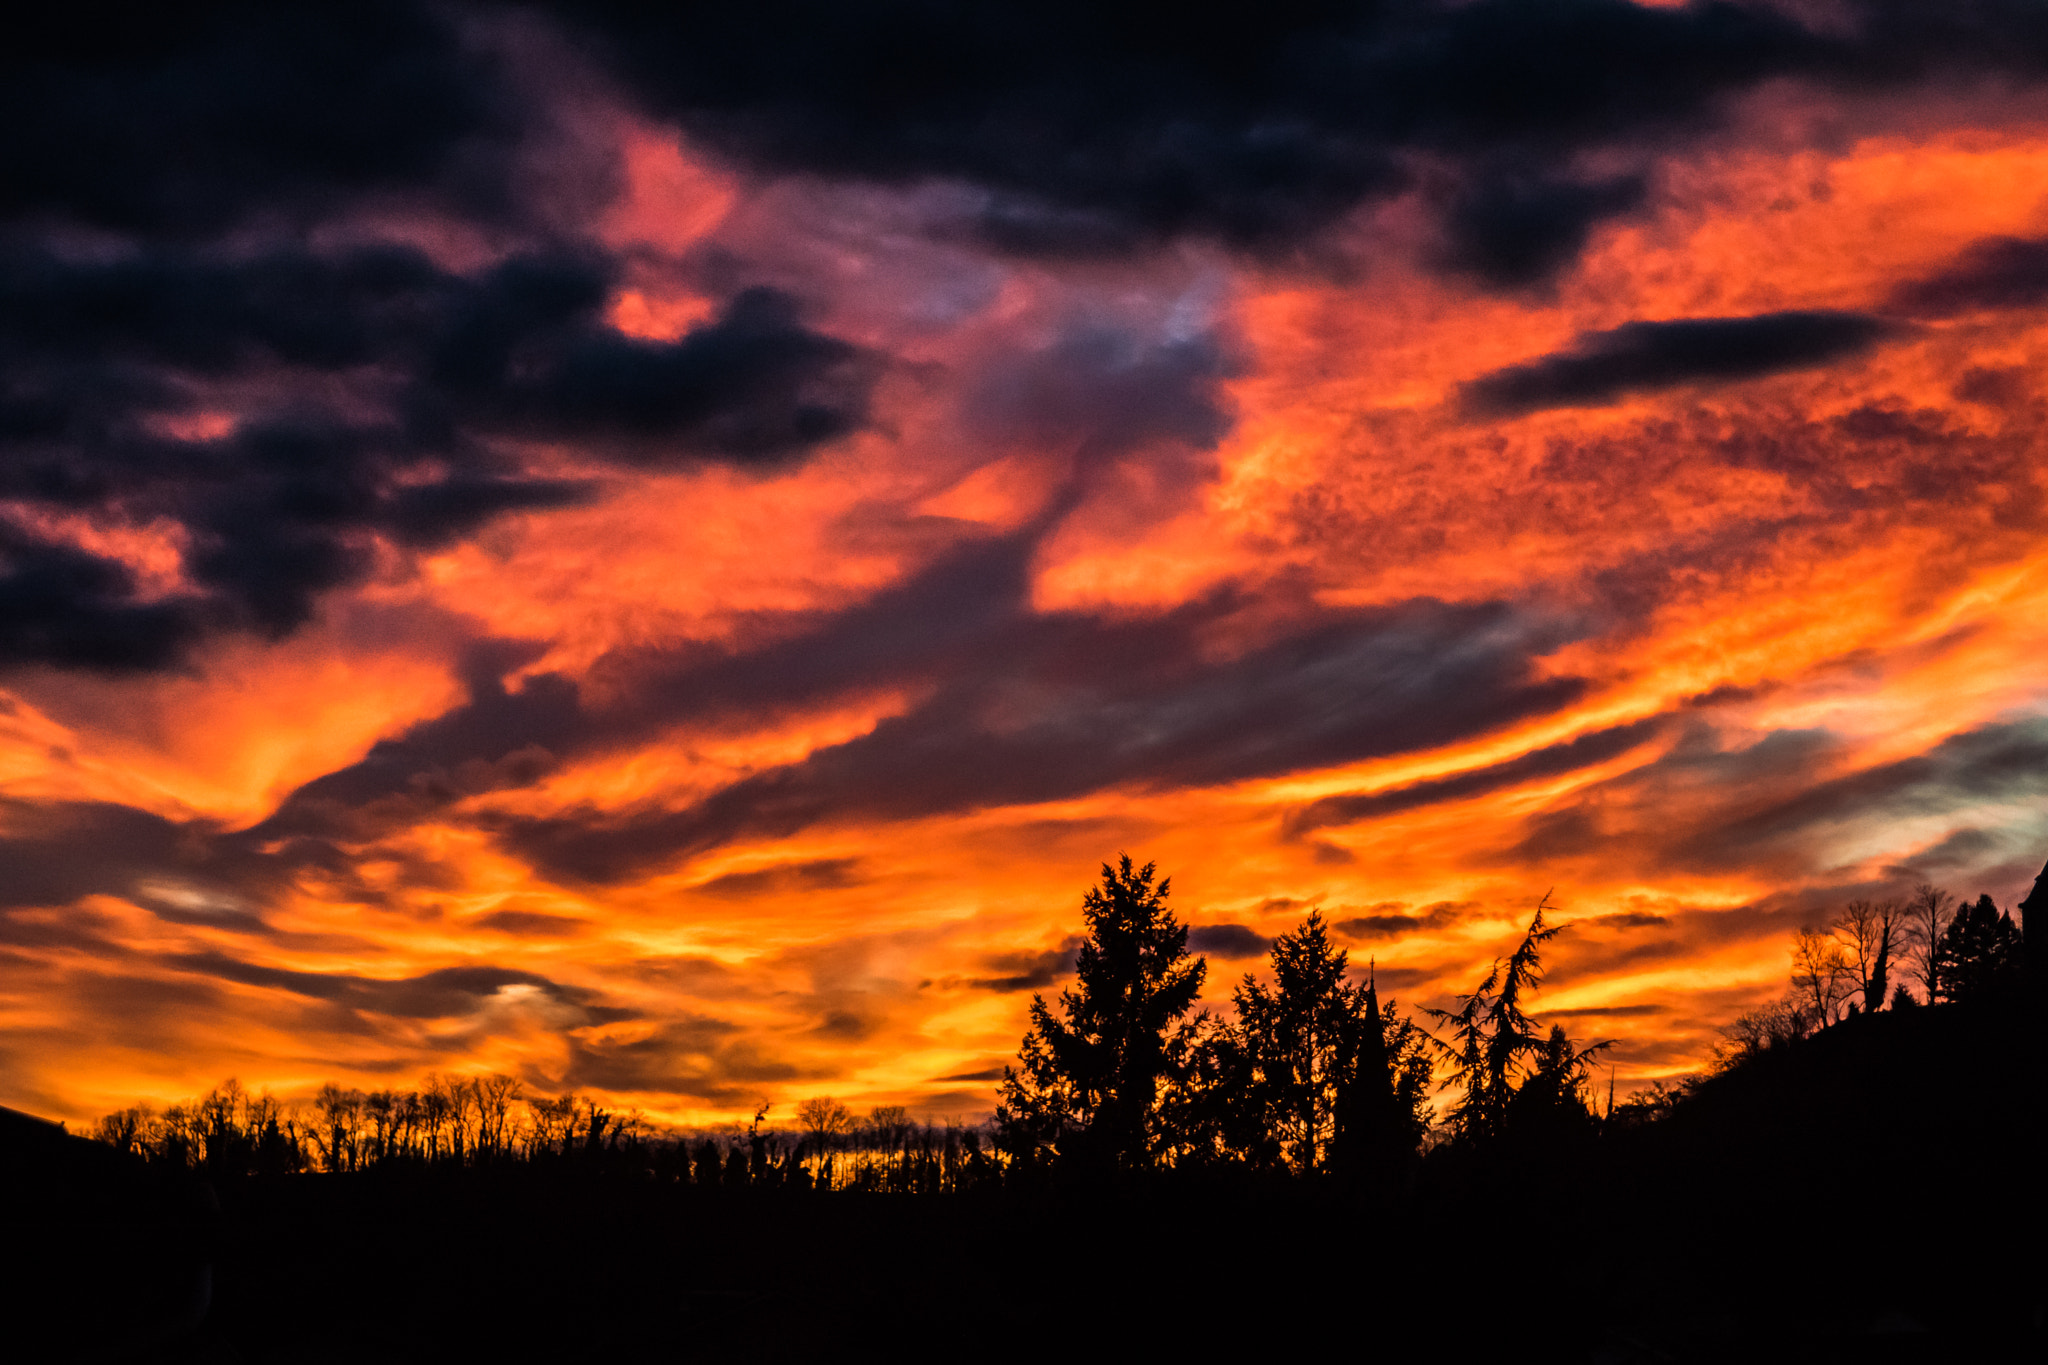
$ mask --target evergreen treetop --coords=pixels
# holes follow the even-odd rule
[[[1077,955],[1075,988],[1062,992],[1056,1008],[1033,996],[1030,1027],[1020,1050],[1020,1067],[1006,1067],[996,1119],[1015,1150],[1047,1148],[1061,1159],[1112,1169],[1132,1169],[1152,1165],[1160,1146],[1159,1117],[1161,1086],[1192,1045],[1200,1026],[1184,1021],[1206,978],[1206,962],[1187,953],[1187,930],[1166,906],[1171,879],[1155,882],[1156,864],[1135,867],[1126,853],[1115,866],[1104,864],[1100,882],[1082,898],[1088,934]]]

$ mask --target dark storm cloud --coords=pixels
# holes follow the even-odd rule
[[[669,343],[622,336],[601,323],[598,314],[609,290],[608,270],[586,261],[529,257],[500,266],[460,304],[432,354],[426,399],[441,396],[458,415],[489,428],[598,443],[613,459],[653,467],[694,455],[757,462],[782,459],[849,432],[862,423],[873,366],[854,346],[805,330],[790,297],[766,288],[747,289],[733,298],[716,321]]]
[[[588,929],[588,922],[580,918],[535,911],[501,910],[480,916],[470,923],[517,937],[533,938],[572,937]]]
[[[1980,240],[1958,255],[1947,268],[1928,277],[1900,286],[1891,297],[1890,307],[1912,316],[1945,317],[1968,312],[2032,308],[2048,298],[2048,240],[1999,237]]]
[[[381,527],[400,543],[423,548],[439,548],[474,531],[502,513],[567,506],[583,501],[589,487],[568,480],[457,475],[430,484],[398,487],[388,495]]]
[[[1058,948],[1036,953],[1008,953],[995,955],[985,960],[984,969],[996,975],[966,979],[965,984],[980,989],[1003,993],[1046,989],[1062,977],[1074,972],[1082,939],[1070,936]]]
[[[1615,329],[1582,335],[1570,349],[1488,374],[1462,386],[1461,403],[1476,416],[1511,416],[1543,409],[1602,406],[1631,393],[1652,392],[1698,382],[1737,381],[1819,365],[1866,350],[1894,330],[1881,319],[1852,312],[1804,311],[1736,317],[1629,323]]]
[[[529,676],[515,692],[504,687],[503,675],[531,657],[515,645],[491,641],[473,650],[464,667],[468,703],[378,745],[359,763],[315,780],[295,792],[250,837],[368,831],[407,823],[469,794],[533,782],[560,760],[603,749],[642,743],[684,716],[750,714],[814,702],[882,680],[919,681],[944,675],[1001,648],[1005,630],[1021,627],[1029,563],[1042,527],[1018,535],[966,546],[942,555],[907,580],[840,612],[815,614],[806,628],[763,648],[730,655],[691,646],[616,661],[617,703],[608,708],[586,706],[578,683],[554,673]]]
[[[1322,798],[1283,817],[1283,832],[1295,839],[1323,827],[1343,825],[1436,803],[1469,799],[1543,777],[1555,776],[1604,762],[1659,736],[1669,725],[1663,718],[1652,718],[1592,733],[1527,753],[1506,762],[1449,777],[1416,783],[1388,791]]]
[[[15,28],[0,62],[0,109],[12,114],[0,175],[0,498],[128,522],[167,519],[188,535],[187,592],[151,598],[123,566],[16,527],[0,546],[0,661],[119,671],[169,667],[222,630],[285,634],[369,569],[374,541],[440,546],[508,513],[576,502],[589,487],[534,475],[488,445],[495,436],[562,438],[627,468],[686,458],[754,462],[796,457],[863,425],[878,359],[804,327],[786,296],[740,289],[717,320],[672,343],[624,338],[597,319],[618,269],[535,218],[522,160],[553,129],[550,94],[485,33],[527,22],[528,7],[378,3],[275,6],[217,1],[48,7]],[[1651,9],[1621,0],[1353,5],[1300,0],[1213,15],[1179,6],[860,4],[783,0],[711,9],[594,1],[541,7],[655,108],[755,171],[795,170],[896,183],[951,178],[982,195],[987,236],[1020,251],[1122,251],[1189,233],[1260,251],[1290,251],[1358,204],[1421,183],[1440,212],[1447,267],[1515,288],[1569,266],[1593,225],[1641,200],[1658,149],[1711,123],[1728,96],[1784,76],[1868,91],[1969,72],[2038,75],[2048,18],[2016,0],[1945,6],[1873,0],[1821,31],[1764,6],[1711,3]],[[1507,412],[1815,362],[1868,344],[1868,319],[1783,315],[1635,326],[1473,386],[1479,404]],[[1163,433],[1202,447],[1222,421],[1206,394],[1223,361],[1201,342],[1108,362],[1080,335],[1011,378],[1024,411],[1097,404],[1091,439],[1112,446]],[[443,217],[512,246],[511,260],[465,277],[403,249],[310,251],[296,245],[365,210]],[[1906,302],[1935,312],[2034,288],[2028,243],[1989,244]],[[166,435],[227,387],[238,391],[239,428],[217,439]]]
[[[1374,913],[1335,921],[1332,926],[1342,935],[1354,939],[1372,940],[1397,938],[1419,930],[1439,930],[1457,923],[1463,911],[1471,908],[1473,903],[1442,901],[1423,906],[1418,914],[1392,913]],[[1384,907],[1374,906],[1374,911],[1381,911]]]
[[[42,219],[152,237],[199,238],[234,228],[254,215],[322,213],[367,194],[431,191],[494,219],[517,215],[503,152],[529,114],[487,58],[461,38],[444,9],[397,0],[272,5],[248,0],[83,0],[15,15],[0,60],[0,114],[10,134],[0,145],[0,217]]]
[[[1577,258],[1593,228],[1602,220],[1635,208],[1646,195],[1647,184],[1638,176],[1596,181],[1532,177],[1512,169],[1478,176],[1452,196],[1443,216],[1446,235],[1445,263],[1500,288],[1527,285],[1548,279]]]
[[[1999,833],[1973,827],[1966,827],[1953,831],[1931,847],[1914,854],[1910,860],[1887,870],[1900,879],[1931,880],[1938,876],[1964,870],[1974,870],[1995,862],[2009,851],[2008,840]]]
[[[1854,90],[1897,88],[1959,71],[2038,76],[2048,49],[2048,18],[2023,0],[1929,6],[1917,0],[1867,0],[1829,9],[1838,22],[1809,29],[1788,8],[1716,2],[1653,8],[1619,0],[1344,3],[1316,0],[1206,9],[1163,2],[1103,5],[1073,0],[957,6],[918,0],[772,0],[708,11],[621,0],[581,0],[556,7],[655,108],[677,115],[694,134],[749,165],[900,183],[942,177],[984,189],[983,236],[1010,251],[1068,254],[1123,252],[1187,234],[1269,253],[1296,247],[1359,204],[1406,189],[1418,164],[1448,168],[1459,188],[1441,203],[1450,265],[1498,285],[1521,286],[1571,263],[1593,224],[1637,204],[1643,184],[1633,173],[1586,178],[1574,168],[1594,151],[1648,157],[1672,141],[1710,128],[1729,99],[1774,78],[1803,79]]]
[[[741,839],[784,836],[820,821],[855,815],[898,819],[1066,798],[1119,785],[1205,785],[1434,746],[1567,705],[1584,691],[1578,679],[1535,680],[1528,659],[1546,633],[1500,606],[1452,607],[1426,600],[1386,610],[1335,612],[1300,633],[1219,664],[1202,656],[1198,631],[1227,604],[1203,600],[1156,619],[1119,621],[1080,616],[1002,614],[957,642],[977,646],[877,664],[902,676],[909,664],[934,690],[927,700],[862,737],[742,780],[687,810],[496,821],[506,845],[552,877],[607,883]]]
[[[180,659],[205,630],[211,613],[206,603],[189,595],[163,600],[138,601],[135,576],[125,565],[0,524],[0,662],[25,660],[111,672],[161,668]]]
[[[715,1105],[734,1106],[759,1100],[761,1087],[800,1079],[804,1073],[791,1063],[763,1055],[736,1024],[710,1017],[698,1016],[668,1023],[644,1038],[626,1040],[570,1038],[571,1064],[561,1083],[566,1087],[684,1096]]]
[[[693,892],[721,897],[742,898],[771,892],[806,892],[847,888],[859,884],[858,859],[826,859],[778,865],[746,872],[726,874],[692,887]]]
[[[1012,250],[1074,253],[1121,251],[1187,232],[1261,250],[1293,246],[1362,201],[1406,186],[1405,155],[1519,146],[1527,163],[1562,163],[1578,145],[1694,119],[1722,93],[1819,55],[1809,35],[1772,15],[1727,7],[1671,13],[1601,2],[1544,6],[1290,3],[1212,12],[1165,5],[828,5],[787,0],[678,25],[652,5],[589,3],[567,9],[613,39],[611,50],[649,98],[676,112],[700,135],[753,163],[888,180],[952,177],[989,188],[985,235]],[[1627,207],[1624,197],[1537,192],[1510,206],[1489,186],[1451,214],[1479,255],[1506,243],[1505,220],[1520,219],[1554,264],[1584,230],[1563,225]]]
[[[0,445],[7,457],[0,495],[67,509],[115,509],[124,519],[170,518],[190,532],[185,568],[195,590],[164,600],[140,600],[124,566],[0,527],[0,659],[110,669],[163,667],[210,631],[243,627],[279,636],[304,623],[320,594],[359,579],[371,563],[367,536],[432,547],[471,532],[498,514],[580,502],[592,484],[527,476],[485,442],[491,435],[576,441],[590,456],[635,468],[706,458],[753,464],[796,456],[863,423],[875,362],[851,346],[805,329],[788,297],[760,288],[739,293],[717,318],[673,342],[644,342],[613,333],[601,318],[616,266],[570,249],[515,257],[473,276],[442,271],[417,250],[381,247],[322,257],[291,247],[248,259],[177,249],[132,253],[111,262],[78,262],[30,248],[0,255]],[[160,423],[202,407],[207,384],[236,379],[278,391],[274,409],[213,440],[164,436]],[[385,417],[343,416],[301,398],[309,373],[356,384]]]
[[[88,896],[107,896],[132,902],[165,920],[275,938],[264,916],[267,906],[291,888],[317,885],[323,895],[344,902],[381,907],[392,900],[391,887],[363,878],[358,849],[345,848],[333,839],[285,831],[226,831],[207,819],[177,822],[151,812],[111,802],[0,801],[0,915],[9,909],[71,905]],[[444,886],[445,869],[400,850],[384,850],[404,888]]]
[[[263,872],[232,852],[211,846],[204,829],[186,829],[162,817],[130,807],[110,803],[45,801],[33,802],[0,801],[0,908],[66,905],[92,894],[134,898],[140,885],[185,879],[231,888],[221,899],[263,880]],[[175,918],[181,913],[178,901],[156,897],[152,907]]]
[[[358,833],[409,823],[473,793],[532,783],[553,769],[559,756],[586,744],[592,723],[583,710],[577,685],[553,673],[531,677],[516,692],[505,689],[502,676],[530,656],[496,641],[471,649],[461,667],[469,699],[444,715],[420,723],[394,739],[379,740],[359,763],[322,776],[294,791],[271,817],[250,832],[252,840]]]
[[[439,547],[509,513],[579,502],[593,485],[532,475],[488,443],[495,437],[560,439],[629,469],[698,458],[760,463],[799,455],[862,424],[874,363],[850,346],[805,329],[785,295],[741,289],[717,319],[670,343],[617,335],[601,318],[620,266],[539,220],[525,161],[554,133],[552,97],[483,33],[501,11],[386,1],[280,6],[217,0],[212,3],[89,3],[43,10],[11,28],[0,62],[0,106],[11,132],[0,152],[0,499],[126,525],[171,522],[184,531],[186,591],[150,596],[124,565],[16,526],[0,526],[0,661],[119,672],[171,667],[222,630],[281,636],[305,623],[322,594],[362,579],[378,536],[402,546]],[[493,267],[463,275],[403,246],[309,249],[301,244],[365,211],[450,220],[504,241],[511,254]],[[179,422],[226,406],[238,420],[224,435]]]
[[[1227,591],[1150,619],[1035,612],[1029,605],[1029,568],[1042,527],[949,551],[900,584],[760,648],[729,654],[697,647],[616,659],[610,701],[592,706],[575,682],[544,674],[509,692],[499,679],[519,656],[477,657],[468,704],[378,746],[360,763],[302,787],[247,839],[364,837],[411,822],[468,794],[533,782],[559,761],[644,742],[682,718],[816,705],[852,689],[886,684],[924,693],[923,701],[862,737],[752,776],[683,811],[573,812],[560,818],[487,817],[509,847],[553,875],[590,882],[612,881],[739,839],[777,836],[842,815],[901,818],[1063,798],[1122,784],[1212,783],[1436,745],[1570,704],[1584,688],[1575,678],[1535,679],[1528,661],[1562,637],[1502,605],[1450,606],[1426,600],[1388,609],[1321,611],[1287,634],[1218,664],[1203,635],[1241,605]]]
[[[225,993],[209,981],[112,972],[81,974],[66,986],[69,995],[84,1016],[94,1021],[95,1034],[106,1043],[160,1052],[167,1039],[182,1038],[194,1021],[217,1016],[223,1006]]]
[[[1191,952],[1227,960],[1247,959],[1262,956],[1270,949],[1271,940],[1247,926],[1239,924],[1218,924],[1191,927],[1188,934],[1188,947]]]
[[[1670,923],[1668,917],[1648,912],[1616,912],[1595,916],[1585,921],[1574,921],[1574,923],[1585,923],[1601,927],[1625,929],[1664,927]]]
[[[95,500],[124,491],[116,481],[126,465],[152,458],[203,474],[212,447],[176,442],[153,448],[120,444],[140,418],[193,408],[198,380],[283,373],[372,374],[388,391],[392,420],[382,439],[404,453],[485,457],[458,445],[455,432],[474,430],[592,442],[600,455],[629,464],[660,464],[693,456],[768,461],[800,452],[859,423],[873,367],[853,347],[804,329],[791,298],[760,287],[737,293],[716,320],[668,343],[617,334],[602,318],[619,266],[586,250],[554,248],[517,255],[472,275],[446,271],[412,248],[383,245],[321,256],[292,246],[253,256],[172,248],[130,253],[112,261],[78,261],[28,248],[0,258],[0,344],[8,361],[7,435],[91,445],[99,460],[79,469],[39,465],[25,491]],[[469,480],[427,489],[457,519],[487,509],[491,489]],[[409,517],[426,519],[436,504],[416,491]]]
[[[195,974],[251,986],[284,991],[361,1012],[411,1019],[438,1019],[472,1014],[506,987],[525,986],[588,1015],[588,1022],[615,1021],[632,1017],[632,1012],[592,1005],[585,992],[567,988],[532,973],[488,966],[467,966],[442,969],[413,978],[381,979],[342,973],[303,972],[243,962],[213,951],[168,957],[165,962]]]
[[[102,963],[113,963],[137,955],[120,942],[120,925],[94,908],[74,905],[66,908],[60,916],[10,914],[6,912],[20,907],[0,907],[0,944],[12,949],[46,950],[56,949],[85,954]],[[23,964],[34,960],[19,953],[0,953],[9,964]]]
[[[879,1023],[851,1010],[831,1010],[826,1012],[815,1027],[810,1030],[813,1035],[841,1042],[856,1042],[863,1041],[874,1033]]]
[[[1285,93],[1305,68],[1289,51],[1329,41],[1326,7],[1285,3],[1221,23],[1195,10],[1073,4],[957,6],[917,3],[842,5],[788,1],[690,14],[632,3],[564,5],[561,11],[599,36],[612,61],[656,107],[675,112],[698,135],[752,165],[900,182],[947,176],[987,188],[983,235],[1011,249],[1060,253],[1122,252],[1186,230],[1254,244],[1296,238],[1331,220],[1364,195],[1399,184],[1399,175],[1382,148],[1289,109]]]
[[[1344,936],[1357,939],[1395,938],[1423,927],[1420,918],[1396,914],[1381,914],[1348,918],[1334,923],[1333,927]]]

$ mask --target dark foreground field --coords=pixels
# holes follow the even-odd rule
[[[1390,1188],[1351,1192],[1219,1175],[1107,1187],[1044,1186],[935,1197],[710,1188],[559,1169],[396,1171],[205,1182],[141,1169],[105,1150],[15,1122],[6,1131],[9,1236],[31,1261],[10,1283],[9,1323],[57,1344],[44,1358],[239,1362],[931,1358],[1299,1359],[1881,1362],[2041,1358],[2042,1252],[2038,1055],[2020,1009],[1994,1019],[1946,1009],[1854,1020],[1711,1082],[1659,1119],[1546,1151],[1438,1152]]]

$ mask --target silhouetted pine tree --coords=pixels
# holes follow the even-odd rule
[[[1581,1049],[1575,1048],[1562,1027],[1555,1025],[1537,1050],[1532,1071],[1508,1104],[1507,1127],[1517,1138],[1547,1145],[1593,1134],[1596,1122],[1585,1095],[1589,1060],[1612,1044],[1605,1040]]]
[[[1220,1164],[1248,1165],[1256,1169],[1280,1169],[1285,1165],[1282,1144],[1262,1104],[1256,1102],[1259,1072],[1237,1029],[1204,1011],[1190,1022],[1188,1045],[1176,1065],[1168,1069],[1161,1095],[1162,1158],[1181,1168]]]
[[[1429,1095],[1434,1070],[1427,1045],[1427,1035],[1398,1013],[1395,1002],[1379,1003],[1374,979],[1369,975],[1363,994],[1363,1008],[1350,1019],[1346,1046],[1350,1053],[1350,1064],[1340,1069],[1330,1152],[1330,1170],[1348,1179],[1385,1180],[1401,1170],[1415,1154],[1431,1123]]]
[[[1320,913],[1312,913],[1296,931],[1276,938],[1270,953],[1271,987],[1248,974],[1234,991],[1236,1023],[1217,1031],[1215,1077],[1226,1118],[1224,1140],[1239,1158],[1255,1165],[1284,1164],[1303,1176],[1342,1168],[1355,1175],[1376,1167],[1391,1169],[1412,1154],[1421,1136],[1430,1068],[1419,1033],[1390,1007],[1381,1010],[1374,985],[1348,983],[1348,953],[1332,944]]]
[[[1364,990],[1346,984],[1347,953],[1331,944],[1320,914],[1313,912],[1295,932],[1277,937],[1269,953],[1274,982],[1269,988],[1248,973],[1234,990],[1237,1038],[1253,1068],[1252,1087],[1242,1100],[1261,1107],[1289,1165],[1300,1174],[1323,1169],[1333,1131],[1340,1076],[1355,1063],[1359,1028],[1354,1019],[1364,1010]]]
[[[1436,1044],[1451,1065],[1443,1086],[1460,1086],[1463,1092],[1447,1118],[1457,1138],[1482,1142],[1506,1135],[1518,1093],[1527,1081],[1542,1080],[1525,1109],[1564,1104],[1567,1093],[1576,1099],[1585,1061],[1611,1044],[1605,1041],[1575,1052],[1560,1028],[1544,1039],[1522,1006],[1542,985],[1541,947],[1567,926],[1546,926],[1540,904],[1523,940],[1506,962],[1497,961],[1475,991],[1459,998],[1463,1002],[1458,1010],[1429,1009],[1431,1016],[1450,1027],[1455,1042]]]
[[[1938,945],[1936,959],[1941,998],[1954,1001],[1982,999],[2018,977],[2021,967],[2021,937],[2008,914],[2001,914],[1989,895],[1982,895],[1978,901],[1959,910]]]
[[[1200,991],[1207,965],[1186,952],[1186,930],[1167,909],[1168,880],[1154,885],[1155,864],[1135,868],[1126,854],[1117,866],[1103,865],[1100,885],[1086,893],[1082,905],[1089,935],[1078,953],[1076,989],[1062,992],[1056,1012],[1041,996],[1033,996],[1030,1028],[1020,1048],[1020,1066],[1005,1068],[996,1120],[1007,1147],[1023,1158],[1047,1151],[1061,1161],[1102,1169],[1131,1169],[1152,1165],[1161,1144],[1161,1090],[1172,1069],[1185,1063],[1200,1026],[1184,1019]]]
[[[1450,1066],[1444,1087],[1459,1086],[1463,1092],[1446,1117],[1456,1136],[1473,1140],[1499,1134],[1526,1056],[1540,1047],[1532,1020],[1521,1010],[1521,998],[1534,992],[1541,982],[1540,946],[1561,931],[1559,926],[1545,926],[1540,905],[1522,942],[1504,965],[1498,958],[1475,991],[1461,996],[1458,1010],[1429,1009],[1428,1014],[1449,1028],[1456,1042],[1438,1044]]]

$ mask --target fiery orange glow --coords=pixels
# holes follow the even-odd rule
[[[2037,755],[2047,741],[2048,543],[2042,539],[2045,323],[2039,309],[1902,304],[1981,239],[2047,233],[2048,126],[1953,108],[1823,143],[1787,131],[1801,111],[1758,98],[1723,136],[1662,160],[1642,209],[1596,229],[1577,264],[1541,287],[1488,292],[1432,266],[1415,189],[1342,224],[1343,269],[1170,247],[1105,261],[1014,260],[918,225],[945,208],[945,185],[846,185],[745,171],[637,115],[603,124],[624,181],[610,200],[558,208],[635,263],[602,315],[618,337],[673,344],[722,314],[701,259],[799,293],[813,325],[875,366],[866,422],[808,457],[755,466],[603,463],[570,438],[520,444],[526,469],[583,482],[576,502],[518,510],[445,544],[371,546],[375,566],[293,633],[219,639],[179,670],[107,675],[16,668],[0,694],[0,825],[27,853],[0,961],[0,1101],[74,1120],[239,1079],[293,1097],[327,1080],[372,1088],[443,1072],[503,1071],[687,1125],[825,1094],[947,1117],[985,1114],[1034,992],[1058,990],[1095,865],[1122,850],[1160,865],[1188,922],[1278,934],[1316,907],[1404,1005],[1437,1004],[1481,975],[1548,890],[1568,921],[1542,1003],[1577,1034],[1611,1037],[1622,1088],[1701,1067],[1727,1019],[1782,989],[1790,930],[1845,898],[1934,881],[2010,904],[2048,849]],[[1488,410],[1478,381],[1538,365],[1630,325],[1799,311],[1882,318],[1873,342],[1769,373],[1626,384],[1593,396]],[[104,510],[35,530],[128,563],[161,596],[181,590],[177,532]],[[238,395],[223,390],[167,436],[227,439]],[[1208,1003],[1260,962],[1211,956]]]

